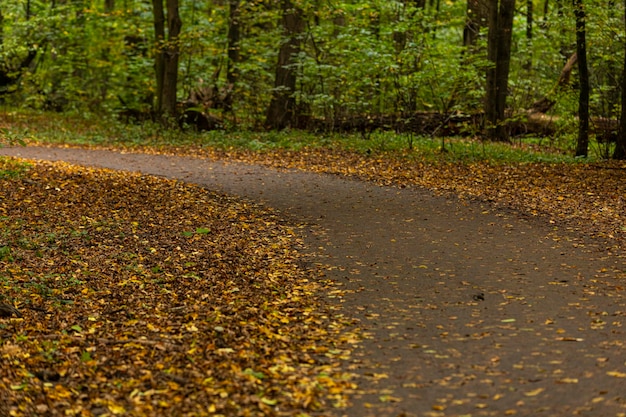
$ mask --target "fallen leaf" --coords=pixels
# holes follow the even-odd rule
[[[545,388],[537,388],[537,389],[530,391],[524,393],[525,396],[530,397],[536,396],[540,394],[544,391],[545,391]]]

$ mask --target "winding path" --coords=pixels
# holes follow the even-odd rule
[[[0,148],[0,154],[141,172],[186,181],[265,204],[309,225],[304,241],[332,267],[327,275],[343,285],[346,294],[331,302],[341,302],[345,314],[355,318],[367,336],[348,365],[359,374],[359,390],[351,397],[352,405],[344,410],[324,410],[323,415],[370,416],[561,416],[565,415],[604,416],[626,416],[626,310],[623,260],[608,255],[593,244],[565,236],[555,240],[548,223],[477,203],[435,196],[427,190],[390,188],[333,176],[297,171],[278,171],[258,166],[183,157],[50,148]]]

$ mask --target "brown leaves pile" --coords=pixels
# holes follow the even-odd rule
[[[21,176],[0,178],[0,302],[16,306],[24,318],[0,318],[0,415],[22,416],[43,415],[131,415],[138,416],[227,415],[292,415],[330,405],[341,406],[345,400],[343,392],[352,385],[348,376],[340,373],[340,363],[350,352],[341,349],[348,336],[335,315],[319,301],[320,279],[308,276],[301,266],[295,232],[267,211],[186,184],[139,175],[74,167],[60,163],[38,163]]]

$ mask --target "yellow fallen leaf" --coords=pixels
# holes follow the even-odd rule
[[[557,380],[556,383],[563,384],[568,384],[577,383],[579,382],[578,378],[564,378]]]
[[[113,404],[109,404],[108,407],[109,410],[112,414],[117,415],[122,415],[126,413],[126,411],[124,407],[120,405]]]
[[[524,395],[529,397],[536,396],[543,392],[546,389],[544,388],[540,388],[524,393]]]
[[[619,378],[626,378],[626,373],[624,373],[616,371],[611,371],[607,372],[607,375]]]
[[[394,397],[390,395],[381,395],[378,399],[382,402],[398,402],[402,401],[402,398],[396,397]]]

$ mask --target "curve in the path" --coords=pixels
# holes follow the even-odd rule
[[[356,351],[350,367],[359,374],[360,389],[352,396],[353,405],[345,410],[325,410],[325,414],[356,416],[444,416],[563,415],[610,416],[626,415],[626,343],[622,326],[626,326],[626,309],[618,270],[626,268],[595,248],[570,241],[547,238],[551,229],[537,220],[454,199],[438,197],[425,190],[383,187],[328,175],[294,171],[282,172],[257,166],[182,157],[65,149],[28,147],[24,148],[0,148],[1,154],[134,171],[183,180],[268,205],[324,231],[306,235],[307,244],[323,255],[331,278],[341,283],[347,292],[341,299],[346,314],[357,319],[368,336]]]

